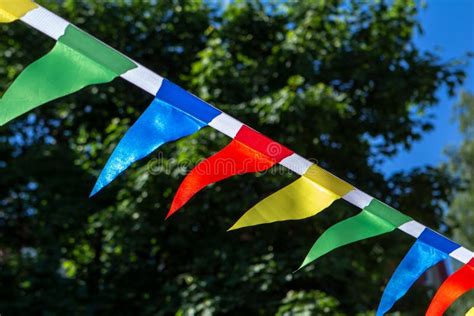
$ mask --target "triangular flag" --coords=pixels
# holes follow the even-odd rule
[[[105,186],[114,180],[119,174],[125,170],[136,161],[145,157],[163,144],[189,135],[197,131],[208,124],[187,114],[167,103],[156,98],[147,109],[132,126],[121,140],[115,149],[107,162],[98,179],[90,196],[95,194]]]
[[[109,82],[120,75],[136,67],[134,63],[92,37],[74,27],[69,25],[52,50],[46,55],[28,66],[15,80],[0,100],[0,126],[28,111],[50,101],[75,92],[89,85]]]
[[[214,155],[198,164],[185,178],[178,189],[173,201],[167,217],[169,217],[185,204],[198,192],[208,185],[217,182],[235,175],[265,171],[286,157],[293,153],[277,143],[273,142],[264,136],[243,125],[230,144]]]
[[[426,313],[426,316],[442,316],[449,307],[461,296],[474,288],[474,257],[469,262],[445,280],[435,295]],[[473,308],[468,313],[468,315],[474,314]]]
[[[348,244],[390,232],[407,222],[411,221],[411,218],[399,212],[385,204],[375,199],[373,199],[368,206],[366,206],[362,212],[357,215],[340,222],[327,229],[317,240],[309,252],[300,268],[300,269],[313,261],[335,249]]]
[[[244,227],[287,220],[297,220],[306,218],[315,215],[328,207],[337,199],[351,191],[353,187],[341,180],[333,176],[316,165],[312,165],[303,176],[292,183],[261,201],[245,213],[229,230],[233,230]],[[317,175],[324,175],[323,180],[325,187],[319,184]]]
[[[377,316],[381,316],[388,312],[397,301],[404,296],[419,277],[427,270],[439,262],[448,258],[450,253],[460,247],[458,245],[446,238],[430,229],[425,228],[395,271],[385,289],[377,311]]]
[[[164,78],[153,102],[128,131],[114,150],[106,165],[101,173],[91,194],[91,196],[95,194],[136,161],[146,156],[155,150],[163,144],[190,135],[205,126],[222,112],[173,83]]]
[[[448,258],[450,253],[460,246],[445,239],[440,235],[429,229],[425,229],[418,238],[412,247],[405,256],[395,271],[385,289],[377,311],[377,316],[382,316],[391,309],[398,300],[403,297],[420,276],[427,270],[438,263]]]
[[[0,23],[9,23],[19,19],[27,13],[32,10],[38,7],[33,1],[29,0],[0,0]]]

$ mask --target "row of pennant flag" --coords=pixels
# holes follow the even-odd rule
[[[95,195],[135,162],[145,157],[164,144],[192,134],[209,125],[233,138],[231,142],[223,149],[196,165],[186,176],[176,192],[167,217],[178,211],[196,194],[207,186],[238,174],[262,172],[278,164],[285,166],[301,175],[297,180],[262,200],[245,213],[229,230],[280,221],[304,219],[317,214],[325,209],[338,199],[342,198],[360,207],[361,212],[330,227],[315,242],[300,267],[300,269],[335,249],[361,240],[392,232],[397,228],[413,236],[416,240],[393,274],[384,291],[376,315],[384,315],[411,287],[425,271],[451,256],[465,264],[446,279],[436,293],[426,313],[430,316],[441,315],[462,295],[474,288],[474,260],[472,252],[376,199],[358,190],[351,185],[298,155],[289,149],[250,128],[167,80],[154,73],[30,0],[0,0],[0,22],[9,23],[19,19],[53,38],[57,41],[51,51],[25,68],[5,92],[0,100],[0,126],[41,105],[63,96],[71,94],[89,85],[107,83],[120,76],[153,95],[154,99],[146,110],[130,128],[117,145],[99,176],[91,194]],[[465,315],[474,315],[473,309]],[[232,165],[222,166],[223,161]]]

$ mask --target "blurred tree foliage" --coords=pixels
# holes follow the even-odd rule
[[[467,92],[462,92],[458,103],[455,107],[455,118],[458,123],[464,139],[460,147],[450,150],[451,161],[450,166],[454,176],[461,180],[461,184],[450,206],[448,216],[448,223],[452,231],[453,238],[470,249],[474,249],[474,147],[474,94]],[[473,306],[474,298],[474,293],[470,292],[458,302],[454,307],[458,312],[458,316]]]
[[[277,168],[265,174],[239,176],[204,190],[171,220],[163,221],[174,192],[187,169],[229,142],[228,138],[208,128],[191,137],[163,147],[161,151],[137,164],[94,199],[86,198],[102,166],[120,138],[153,98],[120,79],[111,84],[93,87],[44,106],[0,129],[0,312],[5,315],[26,314],[62,315],[67,314],[221,315],[226,314],[273,315],[367,315],[376,308],[384,285],[413,240],[399,232],[339,249],[298,273],[293,273],[316,238],[329,226],[359,211],[341,200],[318,217],[301,221],[285,222],[227,233],[226,229],[250,206],[296,177]],[[137,0],[102,1],[44,0],[40,3],[156,71],[305,156],[315,158],[319,164],[435,229],[441,224],[442,206],[451,196],[451,179],[441,171],[429,167],[385,179],[377,167],[380,160],[410,146],[433,126],[426,110],[437,103],[436,92],[443,85],[453,94],[465,76],[462,70],[443,62],[433,53],[419,51],[412,39],[419,26],[415,1],[286,1],[282,3],[237,1],[224,8],[210,1],[186,0],[141,1]],[[0,91],[4,91],[24,67],[48,51],[54,44],[51,40],[19,22],[0,26]],[[421,315],[428,303],[428,290],[419,285],[395,307],[406,315]]]

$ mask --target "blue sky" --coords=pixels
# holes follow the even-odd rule
[[[420,19],[425,33],[417,36],[416,43],[421,49],[430,50],[436,50],[443,60],[450,60],[465,56],[468,51],[474,52],[474,0],[429,0],[427,7],[420,12]],[[441,101],[432,111],[436,116],[435,129],[424,136],[422,140],[414,144],[411,150],[402,152],[394,158],[387,160],[380,168],[383,173],[389,175],[397,171],[407,170],[424,165],[437,165],[448,159],[442,151],[448,146],[458,145],[462,139],[457,126],[452,120],[452,106],[457,101],[457,97],[449,98],[445,89],[438,92]],[[474,60],[471,60],[469,66],[465,69],[467,73],[467,79],[464,85],[464,90],[474,91]]]

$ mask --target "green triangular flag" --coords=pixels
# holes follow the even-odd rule
[[[89,85],[109,82],[127,71],[136,67],[134,63],[92,37],[72,26],[68,26],[64,34],[49,53],[28,66],[15,80],[0,100],[0,126],[24,113],[43,104],[58,98],[75,92]]]
[[[315,243],[307,255],[299,269],[307,265],[313,261],[335,249],[348,244],[387,233],[392,231],[401,225],[412,220],[412,219],[402,213],[375,199],[357,215],[349,218],[334,225],[325,231]]]

